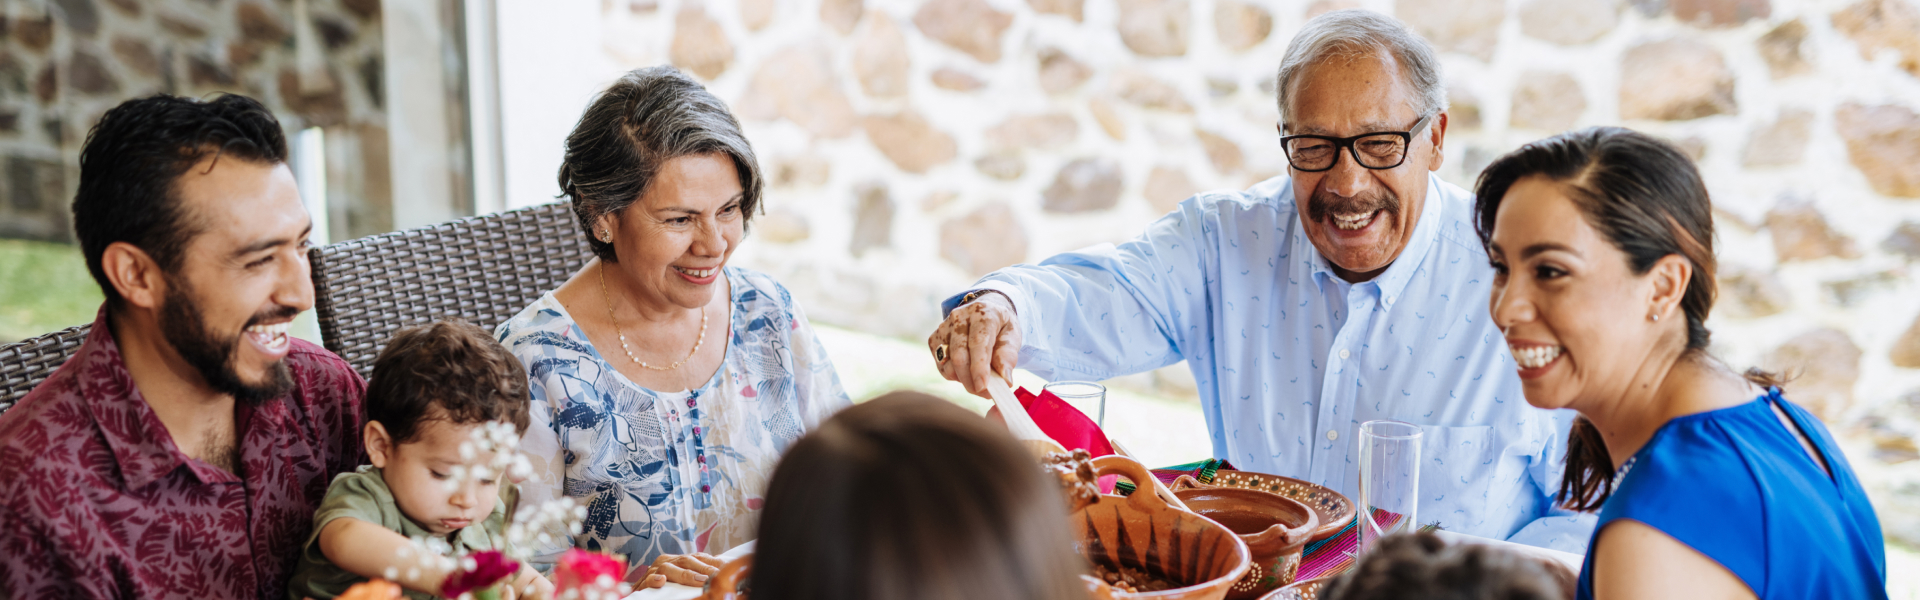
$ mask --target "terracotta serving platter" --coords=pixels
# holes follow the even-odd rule
[[[1184,476],[1176,480],[1171,486],[1174,491],[1197,487],[1211,486],[1258,490],[1276,494],[1302,503],[1313,509],[1318,518],[1319,526],[1309,541],[1318,541],[1333,536],[1352,522],[1355,514],[1352,501],[1343,495],[1322,486],[1293,478],[1245,471],[1218,470],[1212,483],[1193,486],[1191,477]]]

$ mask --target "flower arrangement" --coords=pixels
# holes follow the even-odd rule
[[[554,581],[559,600],[617,600],[630,592],[631,586],[620,582],[626,570],[626,562],[607,555],[584,551],[576,548],[567,551],[556,564]]]
[[[510,517],[503,533],[508,543],[507,551],[456,552],[447,541],[438,537],[414,536],[411,546],[400,549],[401,564],[412,564],[404,572],[408,579],[418,579],[423,569],[449,573],[441,586],[443,596],[464,600],[488,600],[500,597],[501,589],[531,556],[532,549],[553,544],[557,535],[577,535],[586,516],[586,507],[566,497],[530,506],[509,507]],[[459,446],[460,457],[468,462],[481,458],[482,453],[492,453],[482,464],[450,467],[446,484],[451,492],[474,480],[503,476],[518,482],[532,475],[531,464],[518,448],[520,438],[513,425],[503,422],[491,422],[473,430],[472,438]],[[590,574],[583,584],[559,588],[560,597],[582,600],[616,600],[631,592],[631,585],[620,581],[624,563],[615,562],[608,582],[599,578],[608,568],[591,558],[575,558],[575,572]],[[386,569],[387,579],[398,579],[403,572],[398,567]],[[515,595],[524,597],[533,592],[530,588]],[[572,556],[580,551],[572,550],[564,558]]]

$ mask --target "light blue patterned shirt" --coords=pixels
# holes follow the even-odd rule
[[[1289,178],[1280,176],[1238,193],[1212,192],[1188,199],[1132,241],[1059,254],[1034,265],[1016,265],[988,275],[973,289],[999,290],[1011,297],[1025,338],[1019,365],[1047,379],[1102,380],[1187,361],[1196,380],[1215,455],[1242,469],[1301,478],[1358,498],[1357,425],[1378,418],[1419,424],[1423,430],[1418,519],[1462,533],[1584,554],[1594,517],[1554,508],[1551,495],[1558,489],[1570,413],[1543,411],[1526,404],[1505,340],[1487,315],[1492,271],[1472,226],[1472,194],[1431,175],[1424,208],[1407,247],[1389,268],[1369,282],[1349,283],[1337,276],[1302,231]]]

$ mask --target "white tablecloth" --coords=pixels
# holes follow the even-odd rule
[[[661,588],[654,588],[639,590],[628,596],[624,600],[694,600],[700,597],[702,593],[702,588],[686,586],[673,583],[667,583]],[[728,562],[745,554],[751,553],[755,544],[750,541],[717,556]]]

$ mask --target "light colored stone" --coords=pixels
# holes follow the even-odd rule
[[[1394,15],[1432,43],[1440,51],[1467,54],[1485,62],[1490,61],[1498,41],[1498,32],[1505,16],[1505,0],[1462,0],[1443,2],[1428,0],[1394,0]]]
[[[942,257],[958,266],[971,277],[981,276],[1000,268],[1026,261],[1029,243],[1026,231],[1010,207],[1001,202],[993,202],[982,206],[964,216],[943,222],[940,229],[940,252]]]
[[[1114,207],[1117,203],[1122,186],[1121,170],[1118,163],[1110,159],[1100,158],[1081,158],[1073,161],[1061,168],[1050,185],[1044,190],[1042,207],[1045,211],[1055,213],[1078,213],[1105,210]]]
[[[1268,10],[1258,5],[1232,0],[1218,0],[1214,9],[1214,22],[1217,39],[1225,47],[1236,52],[1244,51],[1265,41],[1272,31],[1272,15]]]
[[[1889,253],[1902,256],[1909,261],[1920,259],[1920,222],[1908,221],[1900,224],[1881,245],[1881,249]]]
[[[1107,100],[1102,98],[1090,99],[1088,104],[1089,112],[1109,137],[1117,141],[1124,141],[1126,137],[1126,124],[1115,106]]]
[[[1857,258],[1859,253],[1852,239],[1834,230],[1820,211],[1810,202],[1800,199],[1787,198],[1766,214],[1765,224],[1771,235],[1777,259],[1781,262],[1822,259],[1830,257]]]
[[[1111,93],[1121,99],[1141,107],[1183,114],[1192,113],[1193,109],[1184,96],[1177,88],[1142,71],[1135,69],[1122,69],[1112,76],[1110,82]]]
[[[1776,79],[1804,74],[1811,71],[1807,47],[1808,30],[1803,20],[1797,18],[1775,27],[1757,40],[1757,47],[1761,55],[1768,65],[1772,77]]]
[[[930,74],[931,81],[937,87],[954,91],[969,92],[979,89],[985,85],[979,78],[964,71],[950,67],[941,67]]]
[[[1242,150],[1237,144],[1226,138],[1217,134],[1196,128],[1194,132],[1211,163],[1219,174],[1226,175],[1238,172],[1244,165],[1244,154]]]
[[[780,244],[789,244],[807,240],[810,236],[811,230],[809,221],[803,213],[788,207],[781,207],[769,210],[766,214],[754,219],[752,231],[755,239]]]
[[[825,46],[817,43],[807,43],[780,49],[760,66],[749,83],[748,91],[735,106],[742,118],[760,120],[787,119],[816,136],[831,138],[845,137],[853,131],[857,118],[833,71],[830,54]]]
[[[1743,155],[1742,164],[1749,167],[1786,166],[1800,163],[1804,158],[1814,116],[1810,111],[1799,109],[1782,110],[1778,119],[1759,128],[1749,137]]]
[[[895,207],[886,185],[878,181],[863,183],[855,188],[856,201],[854,224],[849,251],[853,257],[861,257],[869,250],[879,248],[890,248],[891,244]]]
[[[1008,149],[1002,149],[977,158],[974,162],[975,169],[990,177],[1005,181],[1011,181],[1019,179],[1025,172],[1025,162],[1016,151]]]
[[[1511,107],[1511,124],[1516,128],[1558,132],[1573,128],[1587,108],[1585,95],[1577,81],[1568,73],[1553,71],[1529,71],[1522,73],[1514,88]]]
[[[1857,308],[1880,293],[1901,283],[1905,280],[1903,273],[1897,270],[1883,270],[1821,283],[1821,287],[1830,301],[1843,308]]]
[[[1072,116],[1064,113],[1048,113],[1036,115],[1015,115],[985,131],[985,138],[992,147],[1006,148],[1055,149],[1071,143],[1078,136],[1078,123]]]
[[[1227,98],[1238,92],[1239,84],[1235,79],[1229,76],[1216,75],[1207,77],[1206,81],[1209,95],[1213,99]]]
[[[1871,60],[1884,51],[1891,50],[1897,52],[1899,67],[1920,78],[1920,9],[1907,0],[1863,0],[1831,15],[1834,28],[1855,40],[1863,59]]]
[[[1122,42],[1136,54],[1147,57],[1170,57],[1186,55],[1191,24],[1191,7],[1188,0],[1118,0],[1119,16],[1117,26]]]
[[[1307,7],[1304,15],[1304,19],[1312,19],[1328,12],[1339,10],[1362,8],[1361,4],[1356,0],[1316,0]]]
[[[1771,14],[1771,0],[1671,0],[1670,7],[1676,19],[1702,27],[1733,27],[1754,19],[1767,19]]]
[[[1712,315],[1744,319],[1765,317],[1781,313],[1791,307],[1792,298],[1785,286],[1772,271],[1734,264],[1722,263],[1717,279],[1720,292]]]
[[[235,13],[242,37],[247,40],[277,45],[291,35],[290,30],[273,10],[256,1],[249,0],[236,4]]]
[[[1458,131],[1477,130],[1483,127],[1483,121],[1481,103],[1477,95],[1468,89],[1460,87],[1450,87],[1448,93],[1449,106],[1447,111],[1449,132]]]
[[[725,72],[734,56],[734,50],[721,25],[697,5],[690,5],[677,12],[675,19],[675,32],[669,50],[669,58],[674,65],[681,67],[704,79],[711,80]]]
[[[345,123],[348,115],[348,109],[341,86],[334,86],[325,90],[313,93],[304,93],[300,87],[298,74],[293,68],[287,67],[280,71],[277,82],[281,99],[288,110],[302,118],[307,126],[327,127]]]
[[[1887,196],[1910,198],[1920,197],[1920,114],[1906,107],[1894,105],[1867,106],[1854,103],[1841,104],[1835,112],[1836,128],[1846,143],[1850,161],[1867,179],[1874,191]]]
[[[116,94],[121,88],[119,82],[108,69],[104,61],[92,52],[75,48],[68,61],[67,84],[74,90],[91,96],[102,96]]]
[[[770,25],[776,13],[779,4],[778,0],[739,0],[738,9],[742,23],[751,31],[759,31]]]
[[[1920,317],[1916,319],[1894,343],[1889,355],[1890,360],[1894,366],[1905,368],[1920,368]]]
[[[771,183],[777,187],[808,188],[820,188],[828,183],[831,173],[831,163],[819,153],[807,153],[776,158],[770,161]]]
[[[1665,13],[1668,6],[1668,0],[1629,0],[1629,3],[1639,12],[1644,16],[1651,18],[1657,17]]]
[[[997,62],[1001,56],[1001,36],[1013,20],[1010,14],[997,10],[983,0],[927,0],[915,13],[913,21],[922,32],[935,40],[966,53],[985,63]]]
[[[951,136],[936,129],[919,113],[909,109],[893,115],[864,117],[861,121],[870,142],[903,171],[917,174],[924,173],[932,167],[952,160],[956,154],[956,144]]]
[[[1076,22],[1083,22],[1084,0],[1028,0],[1028,4],[1035,12],[1043,14],[1053,14],[1065,16]]]
[[[1190,197],[1199,190],[1199,186],[1193,182],[1184,169],[1174,165],[1156,165],[1150,172],[1143,190],[1143,196],[1156,211],[1163,212],[1171,211],[1182,201]]]
[[[948,189],[940,189],[929,192],[920,202],[920,207],[923,212],[934,212],[946,206],[959,197],[958,192]]]
[[[1699,136],[1690,136],[1674,140],[1666,140],[1682,153],[1697,163],[1705,158],[1707,147],[1707,143],[1705,139]]]
[[[1040,49],[1037,53],[1039,68],[1038,76],[1040,87],[1047,92],[1056,94],[1070,91],[1079,86],[1089,78],[1093,72],[1091,68],[1057,48],[1047,47]]]
[[[1628,49],[1623,57],[1619,95],[1621,118],[1629,120],[1649,119],[1674,121],[1695,119],[1713,115],[1738,113],[1734,95],[1734,77],[1720,53],[1702,41],[1690,38],[1668,38],[1638,44]]]
[[[867,96],[878,98],[891,98],[905,96],[908,90],[909,60],[906,38],[893,18],[882,10],[870,11],[853,49],[853,68]]]
[[[1618,26],[1621,7],[1619,0],[1530,0],[1521,6],[1519,16],[1522,33],[1534,38],[1562,45],[1574,46],[1593,42]]]
[[[861,20],[865,10],[863,0],[821,0],[820,9],[820,20],[830,28],[842,35],[850,34]]]
[[[1762,368],[1791,377],[1796,373],[1800,376],[1784,386],[1785,394],[1826,422],[1837,423],[1853,404],[1855,383],[1859,380],[1862,351],[1845,332],[1830,328],[1821,328],[1798,335],[1767,354],[1761,361]]]

